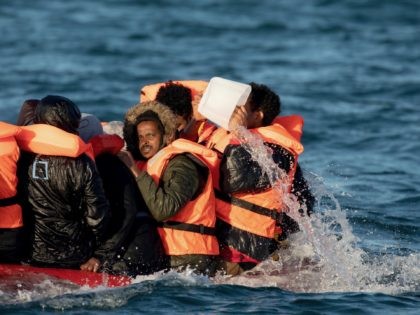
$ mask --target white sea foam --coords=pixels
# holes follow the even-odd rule
[[[420,253],[412,253],[398,256],[394,253],[374,253],[365,251],[360,247],[358,238],[354,234],[346,214],[329,188],[324,185],[324,180],[315,174],[304,172],[317,201],[315,212],[310,217],[302,215],[298,212],[299,206],[295,198],[287,193],[286,174],[277,168],[271,158],[270,152],[263,145],[262,141],[243,129],[241,139],[249,142],[246,146],[254,159],[261,165],[289,209],[289,215],[299,222],[301,231],[290,236],[287,242],[288,246],[279,250],[274,258],[269,258],[252,270],[235,277],[218,275],[213,278],[197,275],[188,269],[183,272],[160,272],[145,276],[137,276],[129,287],[111,289],[106,286],[107,276],[103,278],[103,285],[96,288],[82,287],[47,276],[33,275],[27,279],[13,276],[0,282],[0,304],[5,305],[42,301],[42,306],[60,310],[82,305],[114,308],[124,304],[133,296],[153,290],[153,283],[163,283],[173,286],[207,286],[224,284],[254,287],[277,287],[296,292],[369,292],[391,294],[399,294],[407,292],[418,292],[420,288]]]
[[[420,253],[413,253],[407,256],[369,254],[359,246],[358,239],[353,232],[345,211],[341,207],[338,201],[327,187],[323,183],[322,179],[314,174],[306,177],[317,200],[316,211],[309,217],[300,215],[298,202],[287,193],[288,186],[282,183],[287,176],[275,164],[264,147],[262,141],[245,129],[239,129],[240,137],[249,152],[267,174],[288,207],[290,216],[299,222],[302,231],[290,236],[288,240],[288,247],[277,252],[277,260],[268,259],[252,270],[236,277],[222,277],[214,279],[216,283],[224,283],[244,285],[253,287],[266,286],[274,286],[297,292],[380,292],[390,294],[395,294],[418,291],[420,287]]]

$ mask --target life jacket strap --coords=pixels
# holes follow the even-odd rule
[[[17,195],[14,196],[0,199],[0,207],[5,207],[13,205],[18,203],[18,199]]]
[[[228,203],[232,204],[261,215],[266,216],[274,220],[278,221],[282,216],[282,212],[279,212],[275,209],[271,209],[257,205],[247,201],[240,199],[229,194],[227,194],[215,189],[215,193],[216,197],[217,198]]]
[[[194,224],[184,223],[173,221],[166,221],[164,222],[158,222],[158,226],[164,228],[169,228],[177,230],[181,230],[186,231],[198,233],[202,234],[215,236],[216,234],[215,228],[208,227],[201,224],[200,225]]]

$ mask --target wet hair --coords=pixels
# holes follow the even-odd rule
[[[184,117],[185,119],[189,119],[192,115],[193,111],[192,106],[192,98],[191,89],[181,84],[175,83],[172,81],[168,81],[164,85],[160,87],[156,95],[155,100],[169,107],[176,115]]]
[[[33,124],[33,122],[35,115],[36,108],[40,100],[36,99],[27,99],[22,104],[16,124],[20,126],[25,126]]]
[[[40,100],[40,101],[36,107],[34,121],[34,123],[41,123],[51,125],[61,129],[69,133],[78,134],[77,128],[78,128],[81,117],[81,113],[79,109],[76,104],[67,98],[62,96],[53,95],[49,95]]]
[[[139,160],[143,159],[138,147],[139,141],[137,130],[138,124],[143,121],[155,121],[158,123],[158,127],[163,136],[163,142],[166,144],[174,139],[177,131],[176,118],[175,114],[166,106],[156,101],[146,101],[148,102],[139,103],[128,110],[125,116],[123,131],[123,135],[127,146],[127,150],[133,155],[134,159]]]
[[[280,98],[278,95],[265,85],[252,82],[248,84],[252,85],[251,86],[250,101],[250,107],[252,111],[260,110],[265,114],[262,121],[263,127],[271,124],[275,117],[279,115],[281,111],[281,103]]]

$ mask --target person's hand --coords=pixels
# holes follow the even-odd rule
[[[121,150],[117,155],[120,159],[130,170],[134,175],[136,177],[138,176],[139,172],[136,164],[134,159],[132,155],[129,151],[123,150]]]
[[[236,107],[230,118],[228,127],[230,132],[234,132],[240,128],[238,127],[242,127],[247,128],[247,110],[245,106],[236,106]]]
[[[86,262],[80,266],[80,269],[86,271],[96,272],[98,271],[101,264],[99,260],[93,257]]]

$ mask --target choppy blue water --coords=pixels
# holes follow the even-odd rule
[[[302,0],[290,1],[268,0],[216,0],[152,1],[118,0],[30,1],[0,1],[0,120],[15,122],[21,103],[28,98],[40,98],[48,94],[61,94],[74,100],[84,112],[96,113],[103,121],[121,120],[126,110],[137,102],[140,86],[170,79],[209,79],[215,75],[244,82],[254,81],[268,85],[281,95],[284,114],[299,113],[305,118],[303,143],[306,149],[299,160],[318,199],[317,212],[310,221],[302,222],[305,231],[299,234],[279,262],[265,261],[257,273],[239,277],[210,279],[184,274],[157,275],[139,279],[130,287],[117,289],[78,289],[45,281],[32,288],[21,287],[13,291],[0,291],[0,313],[5,314],[48,314],[63,310],[73,314],[259,313],[264,314],[420,314],[420,308],[420,41],[420,2],[413,0]]]

